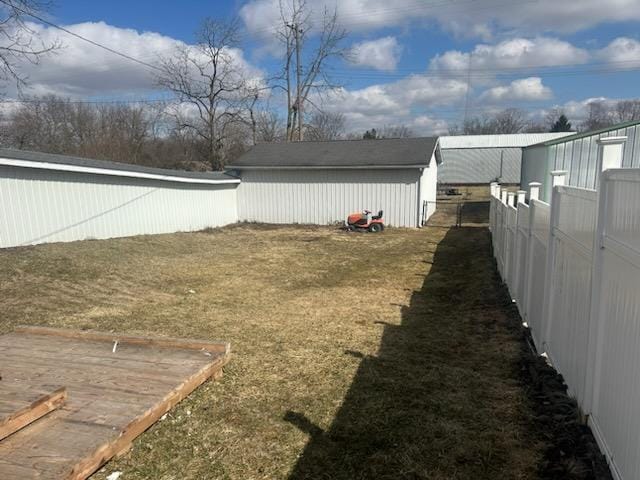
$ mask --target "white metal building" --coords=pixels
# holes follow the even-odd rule
[[[240,220],[270,223],[329,224],[344,221],[349,213],[368,209],[375,212],[382,209],[387,225],[402,227],[419,227],[435,210],[438,165],[441,161],[437,137],[424,138],[332,141],[328,142],[304,142],[257,145],[229,167],[237,172],[242,181],[238,189],[238,214]]]
[[[133,235],[167,233],[179,231],[194,231],[238,222],[236,192],[239,180],[222,173],[204,173],[175,171],[73,157],[4,149],[0,149],[0,248],[51,242],[120,237]]]
[[[572,135],[571,131],[562,133],[533,133],[519,134],[440,136],[440,145],[443,161],[438,173],[438,183],[452,185],[483,185],[495,181],[505,184],[520,184],[522,153],[522,149],[527,146]]]
[[[532,182],[542,182],[540,198],[549,203],[551,194],[551,179],[550,172],[558,170],[564,170],[568,172],[566,184],[572,186],[592,189],[596,189],[598,145],[596,141],[601,137],[622,136],[627,136],[623,151],[622,168],[636,168],[640,167],[640,121],[624,123],[593,131],[575,134],[559,139],[552,140],[530,146],[523,151],[523,156],[521,178],[521,184],[525,186]]]

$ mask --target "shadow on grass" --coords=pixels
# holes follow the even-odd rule
[[[505,300],[491,259],[489,234],[487,228],[450,228],[433,255],[433,263],[420,290],[413,293],[410,304],[402,308],[401,325],[386,324],[377,356],[363,356],[353,382],[329,430],[325,431],[312,424],[302,412],[287,412],[284,418],[310,435],[310,440],[290,475],[290,480],[313,479],[422,479],[534,478],[537,459],[528,435],[531,412],[520,380],[521,333],[504,311]]]

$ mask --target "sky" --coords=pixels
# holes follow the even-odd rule
[[[344,45],[350,53],[347,59],[333,59],[327,67],[334,87],[317,100],[325,111],[344,113],[349,131],[403,124],[418,134],[439,134],[467,118],[513,107],[525,110],[532,119],[543,118],[550,109],[560,107],[576,125],[585,118],[588,102],[600,99],[613,100],[640,97],[640,0],[394,0],[306,0],[311,11],[308,47],[313,47],[324,8],[336,9],[341,25],[349,32]],[[46,16],[48,20],[95,41],[151,64],[171,54],[178,44],[193,44],[198,26],[206,16],[224,20],[239,18],[243,42],[233,53],[238,65],[255,78],[268,78],[279,69],[282,51],[274,33],[279,11],[278,0],[212,1],[184,0],[177,2],[142,0],[91,2],[84,0],[58,0]],[[150,69],[95,47],[48,26],[34,23],[32,29],[47,41],[58,41],[64,47],[35,65],[25,64],[23,68],[30,81],[23,93],[33,95],[52,93],[88,101],[162,98]],[[281,99],[274,95],[269,101],[270,108],[282,110]],[[9,85],[6,96],[15,97],[18,93]]]

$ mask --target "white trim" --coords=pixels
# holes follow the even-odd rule
[[[242,170],[246,169],[267,170],[323,170],[346,169],[368,169],[366,170],[375,169],[418,169],[427,168],[429,164],[418,164],[414,165],[371,165],[351,166],[347,165],[333,166],[241,166],[229,165],[225,167],[228,170]]]
[[[74,165],[32,161],[4,158],[0,158],[0,165],[27,168],[73,172],[112,176],[151,179],[172,182],[198,184],[236,184],[240,183],[240,179],[228,179],[223,180],[185,177],[123,170],[117,170],[105,168],[87,167]]]

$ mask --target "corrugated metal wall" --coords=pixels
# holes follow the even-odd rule
[[[546,147],[538,147],[525,149],[523,157],[523,166],[522,185],[526,185],[533,180],[543,183],[541,198],[546,201],[550,201],[550,172],[554,170],[568,170],[567,185],[584,188],[596,189],[596,176],[598,148],[597,139],[602,137],[619,136],[628,136],[627,140],[624,146],[623,163],[623,168],[640,168],[640,124],[626,127]],[[538,151],[540,149],[546,150],[547,159]]]
[[[0,166],[0,248],[50,242],[81,240],[91,238],[109,238],[145,234],[155,234],[182,231],[195,231],[237,222],[236,184],[193,184],[110,176],[16,167]]]
[[[596,187],[596,177],[598,146],[596,140],[601,137],[618,136],[628,136],[624,149],[622,168],[635,168],[640,167],[640,125],[634,125],[628,127],[603,133],[548,147],[551,164],[551,170],[565,170],[569,172],[567,184],[573,186],[592,189]]]
[[[530,182],[539,182],[543,183],[540,193],[540,199],[549,203],[550,193],[545,190],[550,183],[542,180],[549,175],[548,164],[548,147],[542,146],[537,147],[523,149],[523,153],[521,179],[520,183],[524,190],[528,192],[528,186]]]
[[[327,170],[323,169],[291,170],[271,170],[247,169],[242,171],[242,182],[238,188],[238,212],[240,221],[250,221],[281,224],[297,223],[302,224],[328,224],[344,221],[349,213],[361,211],[367,209],[374,211],[383,210],[386,223],[391,226],[412,227],[418,226],[418,184],[421,171],[416,169],[352,169]]]
[[[520,183],[520,174],[522,154],[522,148],[469,148],[467,149],[445,149],[441,150],[443,161],[438,173],[438,182],[446,184],[488,184],[496,179],[500,178],[501,183]]]

